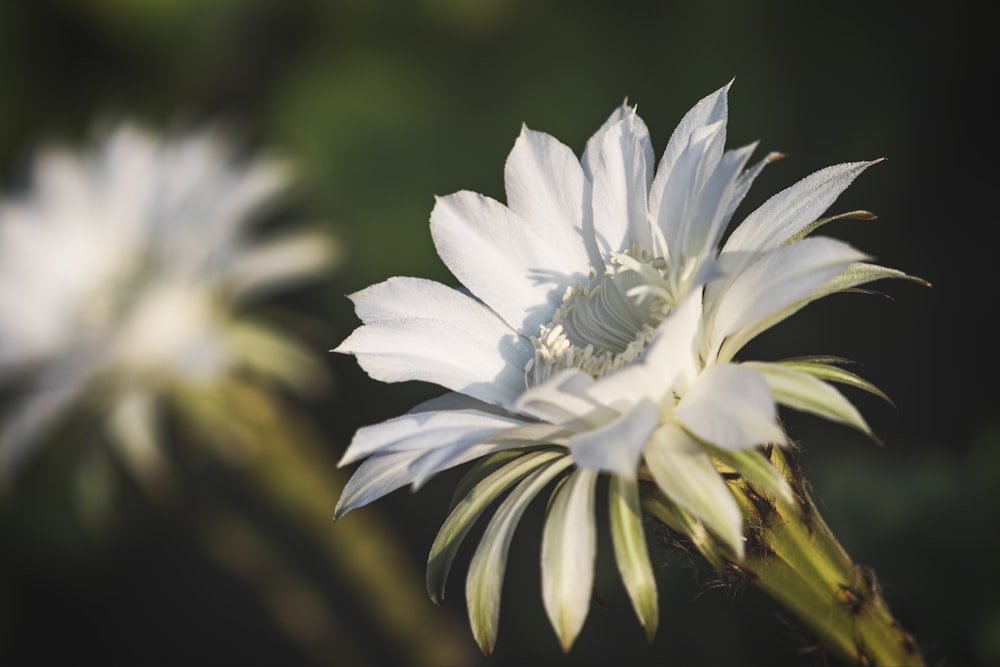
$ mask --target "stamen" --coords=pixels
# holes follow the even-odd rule
[[[551,323],[540,327],[539,336],[532,339],[536,352],[525,368],[526,380],[539,384],[561,370],[576,368],[596,378],[622,367],[638,358],[650,341],[657,325],[664,319],[674,304],[672,293],[666,274],[668,267],[664,258],[651,256],[646,250],[636,247],[629,251],[613,256],[604,274],[598,278],[592,274],[588,284],[568,287]]]

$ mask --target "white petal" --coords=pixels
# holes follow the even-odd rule
[[[234,299],[272,291],[309,278],[315,278],[332,266],[340,251],[331,238],[317,234],[300,234],[266,242],[247,249],[233,258],[233,263],[229,269],[228,279],[232,287]]]
[[[650,204],[650,214],[661,231],[666,242],[670,258],[676,263],[693,253],[692,243],[688,239],[699,236],[691,229],[698,223],[695,219],[699,200],[705,187],[723,155],[725,136],[725,120],[703,127],[695,128],[689,139],[690,143],[677,157],[666,179],[662,180],[663,167],[658,171]],[[654,189],[662,182],[662,187],[658,192]]]
[[[694,256],[704,256],[715,248],[735,208],[731,201],[738,196],[739,177],[757,144],[752,144],[742,148],[725,152],[700,193],[691,224],[683,246],[685,255]]]
[[[765,252],[740,273],[729,273],[730,267],[723,265],[728,277],[706,288],[706,302],[710,302],[709,336],[711,350],[717,350],[725,337],[803,299],[833,278],[852,263],[867,258],[864,254],[837,240],[817,237],[806,239]]]
[[[691,135],[699,129],[721,121],[725,122],[728,117],[728,103],[727,96],[731,81],[723,87],[701,99],[694,107],[687,112],[672,134],[658,167],[657,180],[661,179],[659,171],[670,171],[680,155],[689,145]],[[663,174],[664,180],[669,174]]]
[[[554,498],[547,516],[543,534],[541,564],[543,599],[548,617],[561,641],[564,651],[568,651],[582,628],[589,609],[594,577],[594,564],[596,549],[596,530],[594,512],[594,498],[597,472],[593,470],[577,470],[569,476]]]
[[[649,175],[651,179],[655,159],[648,129],[643,121],[636,112],[635,107],[631,107],[624,103],[613,111],[597,132],[588,140],[581,158],[581,162],[586,178],[592,181],[597,170],[601,152],[607,132],[614,126],[627,117],[633,117],[634,133],[639,136],[644,144],[643,150],[648,156],[647,162],[650,166]]]
[[[693,377],[696,372],[695,340],[699,330],[701,310],[700,294],[694,292],[676,306],[659,326],[639,362],[614,371],[592,383],[581,386],[580,390],[595,402],[609,407],[622,414],[646,397],[660,402],[674,389],[679,377],[684,378]]]
[[[871,436],[871,430],[857,409],[835,388],[810,374],[780,364],[755,362],[746,364],[763,375],[778,402],[793,408],[813,413],[828,419],[848,424]]]
[[[695,346],[702,323],[702,296],[697,290],[691,293],[678,304],[674,308],[661,324],[643,355],[641,364],[655,384],[651,388],[658,398],[666,395],[669,390],[675,386],[678,377],[683,378],[693,377],[697,370],[697,361]]]
[[[165,490],[160,486],[165,480],[164,475],[170,464],[163,450],[164,444],[159,434],[157,397],[151,392],[136,388],[125,392],[113,407],[109,415],[108,427],[114,438],[112,443],[136,479],[154,493]]]
[[[648,190],[654,170],[654,160],[647,128],[631,111],[619,122],[608,129],[605,134],[596,171],[593,176],[592,196],[594,229],[598,246],[604,257],[629,249],[635,244],[647,249],[652,248],[652,239],[647,210]]]
[[[628,478],[634,478],[643,447],[650,435],[659,423],[660,409],[657,403],[648,399],[641,401],[630,411],[602,426],[573,435],[569,440],[569,447],[575,463],[581,468],[608,472]]]
[[[409,413],[449,410],[477,410],[500,415],[511,414],[501,408],[457,392],[447,392],[441,395],[421,402],[410,409]]]
[[[741,449],[769,443],[783,443],[786,437],[778,424],[774,399],[766,381],[760,374],[749,368],[734,364],[712,364],[706,368],[674,409],[674,414],[692,434],[716,446],[731,449]]]
[[[591,212],[585,197],[587,186],[582,166],[573,151],[549,134],[523,128],[505,164],[505,187],[508,206],[536,232],[545,244],[557,250],[560,255],[560,263],[551,266],[567,273],[580,272],[586,274],[593,265],[592,242],[588,250],[588,237],[592,232]]]
[[[517,411],[554,424],[569,424],[577,422],[594,426],[605,423],[617,415],[614,411],[586,396],[585,390],[594,384],[594,380],[588,375],[576,369],[567,369],[559,373],[544,383],[531,387],[521,395],[515,405]]]
[[[549,134],[533,131],[523,126],[504,167],[504,183],[507,194],[507,206],[525,221],[546,245],[558,250],[559,262],[547,268],[557,268],[565,273],[588,273],[591,268],[602,269],[593,239],[593,225],[587,192],[589,187],[580,162],[571,149]]]
[[[852,182],[859,174],[877,161],[840,164],[820,170],[773,196],[751,214],[732,232],[723,249],[723,253],[766,249],[778,247],[820,216]]]
[[[712,140],[701,144],[702,150],[709,147],[721,155],[725,137],[725,124],[728,116],[727,95],[730,83],[699,101],[692,109],[687,112],[672,134],[657,169],[656,174],[650,189],[649,212],[654,221],[667,236],[668,245],[672,237],[677,237],[677,233],[667,233],[667,229],[681,222],[675,218],[683,212],[677,209],[676,199],[686,196],[681,181],[690,182],[694,180],[694,173],[691,169],[692,163],[700,163],[705,154],[698,151],[690,151],[692,143],[698,144],[697,136],[707,140],[705,132],[707,127],[715,125],[715,133]],[[672,193],[665,196],[675,203],[665,205],[664,198],[667,185],[673,179]],[[687,164],[678,170],[678,163],[684,153],[688,153]],[[671,247],[670,252],[680,251]]]
[[[414,487],[418,487],[440,471],[504,450],[522,448],[529,446],[551,444],[566,446],[566,434],[559,425],[531,423],[497,432],[480,443],[469,445],[461,443],[454,443],[430,450],[411,465],[411,474]]]
[[[80,368],[86,364],[71,362],[51,367],[37,380],[37,389],[26,393],[24,400],[16,401],[3,415],[3,420],[0,424],[0,477],[16,474],[26,466],[35,455],[44,438],[86,393],[92,386],[94,375],[90,369]]]
[[[783,157],[783,154],[776,152],[771,152],[766,156],[740,175],[736,188],[729,202],[729,208],[726,215],[727,219],[732,216],[736,209],[743,200],[753,183],[767,165]]]
[[[471,444],[460,443],[431,450],[405,450],[374,454],[361,463],[350,478],[342,491],[335,510],[334,519],[338,518],[350,511],[368,504],[408,484],[417,487],[435,474],[507,447],[502,444]]]
[[[449,269],[472,293],[500,315],[510,326],[528,336],[537,335],[540,325],[550,321],[568,286],[586,279],[590,271],[590,262],[573,248],[572,243],[582,245],[582,237],[558,217],[531,223],[497,201],[476,193],[464,191],[437,199],[431,217],[431,232],[439,255]]]
[[[447,410],[439,411],[410,413],[381,423],[360,428],[356,432],[349,446],[338,465],[346,465],[377,452],[429,450],[449,445],[463,444],[467,446],[481,442],[498,432],[523,424],[523,420],[474,410]]]
[[[344,487],[336,505],[334,516],[335,520],[353,510],[368,504],[406,485],[411,482],[410,464],[424,452],[418,451],[403,451],[373,456],[367,459],[357,468]]]
[[[531,344],[508,327],[490,310],[469,296],[434,281],[412,278],[393,278],[351,295],[359,316],[365,324],[357,329],[335,351],[357,355],[359,364],[374,378],[386,382],[416,380],[431,382],[494,404],[503,405],[511,403],[524,388],[524,366],[534,353]]]
[[[677,424],[666,424],[655,432],[644,454],[646,462],[658,486],[673,501],[699,519],[733,549],[739,559],[744,552],[742,515],[734,498],[709,457],[694,439]]]
[[[557,475],[571,464],[571,458],[565,457],[535,471],[520,483],[502,503],[488,525],[471,561],[467,575],[466,590],[467,606],[474,637],[483,652],[488,655],[492,652],[496,639],[500,608],[500,597],[510,543],[517,524],[530,501]]]
[[[418,489],[435,475],[440,472],[489,455],[501,450],[524,446],[524,442],[510,442],[502,444],[484,443],[475,444],[459,443],[453,443],[425,452],[410,465],[410,481],[414,490]]]

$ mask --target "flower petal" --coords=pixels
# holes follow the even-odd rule
[[[511,403],[524,389],[524,366],[534,353],[530,341],[518,335],[484,305],[459,291],[430,280],[398,277],[393,278],[351,295],[363,324],[334,351],[356,355],[361,366],[373,378],[387,382],[418,380],[434,383],[493,404],[504,405]]]
[[[760,333],[756,323],[792,304],[796,304],[834,278],[852,263],[865,258],[864,254],[837,240],[826,238],[809,238],[762,253],[741,272],[731,272],[731,267],[723,265],[728,277],[706,287],[706,301],[709,305],[708,330],[709,357],[722,346],[724,339],[744,328]],[[733,342],[727,342],[729,353],[718,358],[728,360],[739,347]],[[733,336],[740,347],[750,339],[746,335]]]
[[[647,641],[653,641],[658,624],[658,603],[656,583],[645,538],[637,484],[636,480],[614,475],[610,479],[609,494],[609,513],[615,558],[622,579],[637,615],[646,633]]]
[[[674,409],[674,414],[689,431],[700,439],[719,447],[730,449],[742,449],[769,443],[783,443],[787,439],[778,424],[774,399],[766,381],[759,373],[743,365],[723,363],[708,366]]]
[[[423,452],[417,451],[403,451],[372,456],[362,462],[352,475],[342,490],[334,511],[334,521],[347,513],[370,503],[406,485],[411,482],[410,466],[413,461],[420,457]]]
[[[344,466],[377,452],[428,450],[435,449],[446,445],[463,444],[467,446],[481,442],[497,432],[524,424],[523,419],[502,416],[475,410],[444,410],[410,413],[376,424],[359,428],[338,465]]]
[[[670,499],[699,519],[731,548],[740,560],[744,554],[743,524],[742,515],[737,503],[709,457],[694,438],[677,424],[670,423],[663,426],[655,432],[644,454],[646,462],[658,486]]]
[[[585,179],[580,162],[572,150],[547,133],[534,131],[523,127],[505,164],[505,186],[508,206],[537,233],[545,244],[558,252],[558,262],[545,266],[569,273],[581,272],[584,276],[591,267],[592,258],[588,254],[583,231],[590,228],[590,209],[584,205]]]
[[[576,465],[584,469],[598,470],[634,479],[641,452],[649,436],[659,423],[660,409],[658,403],[648,399],[642,399],[628,412],[599,427],[577,433],[569,438],[569,447]]]
[[[704,169],[713,170],[723,151],[728,110],[727,95],[731,83],[705,97],[686,113],[672,134],[656,171],[656,175],[650,188],[649,213],[654,222],[664,234],[668,247],[661,254],[679,254],[681,249],[676,239],[685,237],[680,227],[687,225],[687,211],[690,198],[701,189],[693,185],[708,175]]]
[[[701,99],[698,103],[687,112],[673,132],[666,147],[657,169],[656,181],[664,180],[664,182],[653,186],[654,191],[663,186],[679,156],[689,147],[691,136],[701,128],[720,122],[725,122],[728,117],[728,91],[732,84],[731,80],[726,85]],[[659,210],[651,206],[651,211]]]
[[[644,248],[652,248],[652,238],[647,210],[647,197],[655,165],[648,129],[631,109],[621,121],[612,126],[605,132],[593,181],[592,199],[594,229],[598,247],[604,257],[630,249],[635,245]]]
[[[554,424],[572,424],[577,423],[582,427],[587,425],[598,426],[614,418],[618,413],[588,397],[585,391],[595,383],[592,377],[576,369],[568,369],[560,372],[546,382],[527,389],[518,399],[515,405],[517,411]]]
[[[578,469],[569,475],[556,494],[550,506],[543,533],[541,564],[543,599],[548,617],[561,641],[564,652],[568,651],[582,628],[589,609],[594,577],[594,564],[596,552],[596,530],[594,512],[594,498],[598,471]]]
[[[741,182],[739,177],[757,144],[755,143],[741,148],[725,152],[700,192],[692,220],[683,243],[683,251],[685,255],[703,257],[714,251],[735,207],[732,202],[741,195],[740,190]]]
[[[879,160],[834,165],[816,172],[775,195],[754,211],[733,231],[723,248],[723,253],[747,251],[759,251],[777,247],[796,235],[802,228],[816,220],[863,171]]]
[[[502,503],[490,522],[472,558],[467,575],[466,590],[467,607],[474,637],[483,652],[488,655],[492,652],[496,639],[500,608],[500,597],[508,552],[514,530],[528,504],[547,484],[572,463],[571,457],[564,457],[553,461],[537,469],[521,482]]]
[[[725,121],[721,120],[712,124],[694,129],[690,136],[688,146],[679,153],[661,190],[650,201],[650,213],[662,233],[667,246],[663,254],[669,258],[672,272],[684,268],[685,259],[696,257],[691,238],[700,236],[691,229],[697,224],[696,216],[703,191],[716,169],[723,154],[725,137]],[[661,181],[662,165],[657,174],[657,181]],[[659,182],[654,182],[654,189]]]
[[[460,443],[452,443],[427,452],[410,467],[414,486],[418,487],[434,475],[441,471],[475,459],[508,449],[550,444],[558,444],[565,446],[566,437],[562,428],[558,425],[532,423],[498,432],[485,441],[471,445]]]
[[[594,401],[623,413],[646,397],[660,402],[674,389],[679,377],[683,383],[696,375],[697,370],[694,343],[700,326],[701,304],[700,294],[694,293],[676,306],[659,326],[639,362],[612,372],[594,382],[581,387],[581,391]]]
[[[464,191],[438,198],[431,215],[431,231],[439,256],[452,273],[478,298],[499,314],[510,326],[526,335],[537,335],[540,325],[550,321],[568,286],[584,280],[590,272],[590,264],[584,253],[576,252],[572,245],[582,246],[582,234],[573,228],[562,228],[566,223],[560,216],[537,222],[523,218],[497,201],[476,193]]]
[[[319,276],[333,265],[340,251],[332,238],[318,234],[301,233],[287,236],[248,248],[233,258],[227,278],[232,287],[233,298],[243,299],[282,288],[289,284]]]

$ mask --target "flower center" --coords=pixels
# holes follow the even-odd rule
[[[526,368],[530,384],[540,384],[561,370],[576,368],[596,378],[634,361],[649,343],[657,326],[666,316],[675,303],[666,279],[667,264],[663,258],[653,257],[644,250],[634,250],[613,256],[602,277],[591,276],[590,283],[568,287],[551,323],[541,326],[539,336],[531,339],[536,353]]]

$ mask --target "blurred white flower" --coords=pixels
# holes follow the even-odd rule
[[[878,390],[823,358],[767,363],[736,363],[734,356],[749,340],[818,297],[880,278],[906,276],[865,262],[866,256],[837,239],[804,237],[831,218],[818,218],[871,162],[848,163],[823,169],[776,195],[744,219],[719,248],[727,223],[772,154],[747,169],[755,144],[725,152],[728,85],[701,100],[681,119],[656,167],[649,132],[633,108],[619,107],[588,143],[581,159],[550,135],[523,128],[505,165],[507,205],[465,190],[436,200],[430,227],[440,257],[468,291],[417,278],[395,277],[352,295],[362,325],[337,350],[353,354],[372,377],[384,381],[423,380],[453,390],[400,417],[358,430],[341,465],[366,458],[345,488],[337,510],[338,516],[409,483],[416,487],[439,471],[479,458],[456,494],[456,503],[431,550],[428,566],[428,592],[440,600],[454,555],[474,520],[507,490],[471,561],[466,590],[473,632],[485,653],[494,647],[506,556],[514,528],[530,500],[553,480],[561,479],[548,508],[542,544],[542,578],[545,609],[564,647],[570,647],[586,619],[594,576],[596,533],[594,502],[599,478],[609,478],[610,521],[617,563],[638,615],[651,638],[658,622],[656,591],[640,521],[639,480],[653,481],[691,525],[710,531],[740,560],[744,549],[742,513],[718,470],[723,464],[773,496],[791,501],[791,490],[762,452],[761,445],[787,443],[778,420],[777,403],[869,430],[859,413],[827,380]],[[863,211],[835,217],[872,217]]]
[[[86,153],[51,147],[37,154],[24,191],[0,200],[0,382],[7,389],[7,409],[0,417],[0,471],[13,475],[43,441],[48,431],[74,410],[89,409],[106,416],[113,443],[142,477],[154,473],[162,452],[156,429],[164,401],[208,394],[250,372],[295,385],[309,382],[312,354],[294,339],[245,313],[248,299],[321,274],[333,261],[336,247],[328,236],[303,230],[266,236],[250,226],[291,184],[289,165],[271,155],[239,156],[221,133],[206,132],[158,137],[132,124],[122,123],[108,129]]]

